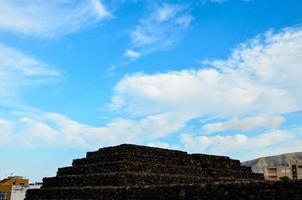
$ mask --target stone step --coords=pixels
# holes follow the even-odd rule
[[[249,179],[262,180],[264,179],[263,174],[254,174],[251,170],[246,168],[234,169],[222,169],[210,168],[206,168],[208,169],[204,169],[203,172],[204,176],[210,177],[215,179],[216,178],[223,177],[227,177],[239,179]]]
[[[143,200],[167,200],[171,199],[175,200],[179,199],[178,197],[182,189],[179,187],[186,187],[183,185],[170,185],[172,186],[162,185],[164,186],[153,187],[155,186],[145,187],[128,187],[124,186],[118,187],[85,187],[63,188],[43,188],[39,190],[28,190],[26,196],[26,200],[36,200],[49,199],[53,200],[58,199],[63,199],[67,200],[76,199],[107,200]]]
[[[241,166],[241,164],[239,160],[230,159],[229,157],[223,156],[219,156],[200,154],[192,154],[191,157],[193,160],[198,161],[203,168],[211,167],[215,168],[234,169],[239,169]]]
[[[204,168],[203,169],[197,166],[189,166],[161,165],[155,164],[148,166],[144,168],[140,168],[140,165],[135,166],[132,161],[127,163],[132,163],[131,165],[127,165],[119,164],[113,167],[108,164],[109,166],[98,167],[98,164],[81,165],[74,167],[67,167],[59,169],[58,174],[59,176],[66,175],[71,175],[95,173],[119,172],[142,172],[162,174],[167,173],[172,174],[195,175],[206,177],[226,177],[230,176],[231,177],[235,177],[244,179],[248,179],[263,180],[264,178],[263,174],[253,173],[249,168],[229,169]],[[117,163],[122,163],[121,161]]]
[[[192,165],[167,165],[159,164],[152,162],[141,162],[119,161],[114,162],[110,162],[90,164],[86,165],[74,166],[59,168],[57,174],[59,176],[69,175],[92,174],[99,173],[122,172],[150,173],[163,174],[178,174],[196,176],[201,176],[205,175],[202,171],[201,167]]]
[[[148,162],[159,163],[169,165],[167,164],[176,165],[199,165],[199,162],[193,160],[189,155],[179,156],[157,156],[140,154],[140,155],[122,154],[104,154],[94,157],[90,157],[78,159],[74,159],[72,165],[74,166],[78,166],[96,163],[107,162],[125,161],[136,162]]]
[[[135,172],[140,173],[147,172],[145,173],[168,174],[178,174],[195,176],[212,177],[216,178],[219,177],[226,177],[250,179],[254,179],[259,180],[263,179],[263,174],[254,174],[249,167],[241,167],[238,169],[218,169],[210,167],[201,169],[201,167],[192,165],[192,166],[186,165],[188,166],[165,165],[145,162],[145,163],[140,162],[118,161],[116,162],[112,162],[91,164],[74,167],[73,166],[69,167],[59,168],[57,175],[60,176],[69,175],[92,174],[99,173],[122,172]]]
[[[143,146],[142,146],[127,144],[123,144],[118,146],[101,148],[97,151],[91,152],[87,152],[87,157],[93,157],[109,155],[116,154],[126,154],[134,156],[139,155],[159,156],[163,157],[167,156],[170,157],[177,157],[186,156],[187,154],[186,152],[174,150],[170,150],[166,149]]]
[[[123,186],[121,185],[130,186],[139,186],[152,185],[175,184],[181,184],[188,183],[186,184],[206,182],[209,179],[198,176],[175,175],[167,174],[138,173],[118,172],[120,173],[106,173],[83,175],[73,175],[52,177],[43,179],[43,188],[56,187],[72,187],[95,186]]]
[[[243,182],[238,181],[235,183],[231,183],[227,182],[223,183],[199,184],[185,184],[169,185],[151,186],[129,187],[125,186],[121,187],[85,187],[63,188],[46,188],[38,190],[28,190],[25,200],[64,200],[69,200],[73,199],[84,200],[90,199],[91,200],[234,200],[238,199],[269,200],[302,200],[302,182],[293,181],[289,182],[262,182],[264,181],[256,182],[257,181]]]

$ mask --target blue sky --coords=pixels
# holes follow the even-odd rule
[[[266,0],[212,0],[176,1],[160,0],[156,1],[126,0],[53,0],[49,1],[31,0],[24,2],[12,0],[0,2],[0,174],[1,178],[12,173],[29,177],[33,181],[40,181],[42,177],[55,175],[57,168],[71,164],[72,159],[82,157],[85,153],[105,146],[130,143],[229,156],[243,161],[257,157],[297,151],[302,151],[302,25],[302,1]]]

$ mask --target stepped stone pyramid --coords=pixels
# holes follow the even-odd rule
[[[61,168],[58,169],[57,176],[43,179],[43,184],[42,189],[28,190],[25,200],[58,199],[89,199],[112,200],[142,199],[146,200],[199,199],[238,199],[267,199],[275,199],[272,195],[278,196],[279,187],[283,189],[283,184],[279,185],[266,182],[264,180],[263,174],[256,174],[251,171],[251,168],[242,166],[238,160],[233,160],[228,157],[199,154],[187,154],[186,152],[133,145],[125,144],[113,147],[102,148],[94,152],[88,152],[86,158],[77,159],[73,160],[72,166]],[[302,184],[298,185],[295,189],[301,189]],[[288,195],[285,191],[280,195]]]

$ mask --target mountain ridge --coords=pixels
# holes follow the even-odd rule
[[[291,153],[287,153],[273,156],[262,157],[247,161],[242,162],[242,165],[251,167],[254,173],[265,173],[268,167],[285,166],[287,166],[294,163],[302,163],[302,152],[295,152]]]

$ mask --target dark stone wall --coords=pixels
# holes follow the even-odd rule
[[[26,199],[76,199],[80,200],[84,199],[99,200],[179,200],[302,200],[302,182],[295,181],[297,182],[267,182],[239,183],[241,182],[234,183],[204,184],[182,185],[147,186],[143,187],[91,187],[69,188],[52,188],[36,190],[28,190]]]
[[[56,177],[43,178],[43,187],[38,190],[28,190],[25,200],[52,199],[100,199],[113,200],[142,199],[146,200],[193,199],[225,200],[232,199],[255,199],[272,200],[301,199],[302,182],[268,182],[264,181],[263,174],[256,174],[252,172],[251,168],[242,166],[238,160],[234,160],[224,156],[216,156],[200,154],[187,154],[186,152],[147,147],[132,145],[119,145],[121,146],[103,148],[93,152],[88,152],[86,158],[79,159],[75,159],[72,166],[59,168]]]

